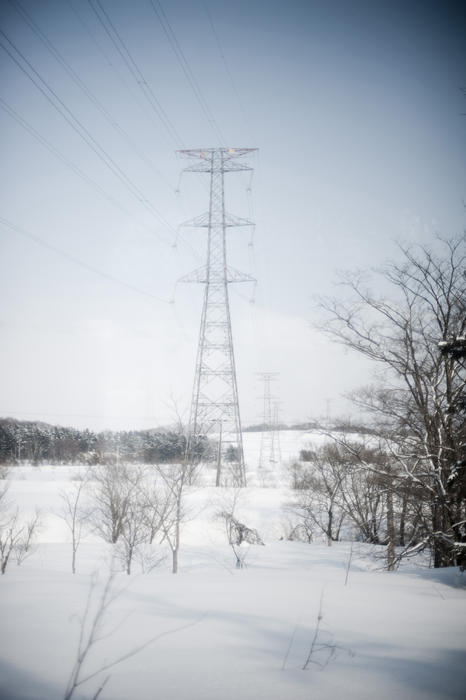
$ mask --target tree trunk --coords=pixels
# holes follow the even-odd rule
[[[399,542],[400,546],[405,547],[405,526],[406,522],[407,504],[408,500],[405,494],[402,498],[402,504],[400,517],[399,530]]]
[[[172,549],[172,573],[175,574],[178,572],[178,545],[176,545],[176,547]]]
[[[388,539],[387,548],[387,567],[389,571],[394,571],[396,563],[395,548],[395,528],[394,519],[393,496],[393,487],[391,479],[387,488],[387,535]]]
[[[434,535],[432,544],[434,561],[434,568],[440,568],[456,565],[456,554],[449,543],[436,533],[445,533],[450,531],[450,522],[448,516],[446,501],[445,497],[437,497],[433,505],[433,531]]]
[[[332,545],[332,537],[333,515],[333,511],[331,505],[328,511],[327,539],[327,543],[329,547]]]

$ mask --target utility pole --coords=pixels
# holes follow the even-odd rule
[[[243,148],[182,149],[180,155],[196,160],[184,172],[208,173],[210,177],[210,192],[209,211],[184,224],[207,229],[207,260],[205,265],[182,278],[182,282],[204,284],[204,296],[191,407],[187,453],[187,459],[190,460],[198,438],[212,434],[220,423],[221,431],[217,464],[228,463],[232,481],[235,486],[246,486],[246,480],[230,313],[228,287],[230,283],[255,282],[254,278],[227,266],[226,228],[252,225],[251,221],[227,213],[225,209],[225,173],[253,169],[248,165],[237,160],[241,157],[249,154],[257,149]]]

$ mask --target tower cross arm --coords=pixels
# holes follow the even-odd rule
[[[213,154],[221,154],[224,160],[243,156],[258,150],[257,148],[246,148],[242,147],[240,148],[226,147],[224,148],[210,148],[188,149],[181,149],[177,151],[182,157],[186,157],[197,158],[205,160],[210,160]]]
[[[214,171],[221,172],[252,170],[252,167],[246,164],[236,162],[236,159],[249,154],[258,150],[257,148],[226,148],[186,149],[179,150],[178,153],[183,157],[196,159],[198,162],[186,168],[184,172],[210,172]]]
[[[204,228],[208,228],[211,226],[237,227],[252,226],[255,224],[248,219],[224,212],[222,217],[219,221],[212,220],[208,212],[206,212],[182,223],[181,226]]]
[[[177,281],[180,283],[206,283],[208,280],[207,271],[207,267],[208,266],[204,265],[183,276]]]
[[[250,282],[257,283],[257,279],[250,275],[237,270],[231,266],[227,266],[226,274],[227,276],[227,282],[230,283]]]
[[[208,277],[207,266],[203,265],[178,279],[178,283],[207,283]],[[227,265],[226,276],[226,281],[230,283],[251,282],[256,283],[257,279],[250,275],[237,270]]]
[[[254,170],[251,166],[246,164],[233,162],[231,161],[229,162],[225,161],[221,166],[212,166],[210,162],[194,164],[183,169],[183,172],[198,172],[202,173],[221,172],[248,171]]]

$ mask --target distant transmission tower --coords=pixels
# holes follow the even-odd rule
[[[280,442],[280,423],[279,419],[280,415],[280,401],[275,401],[273,404],[273,432],[274,454],[276,456],[276,460],[280,465],[282,461],[281,445]]]
[[[244,486],[246,481],[240,417],[229,304],[228,284],[236,282],[255,282],[254,278],[227,266],[226,229],[230,227],[253,225],[251,221],[228,214],[225,209],[225,173],[252,169],[248,164],[237,163],[237,159],[256,150],[248,148],[217,148],[179,151],[184,157],[196,159],[196,163],[186,168],[186,172],[210,173],[210,198],[209,211],[185,223],[189,226],[207,228],[207,261],[205,265],[184,277],[179,281],[204,284],[205,288],[190,417],[190,433],[188,441],[188,459],[199,436],[219,433],[217,484],[220,483],[221,463],[227,463],[235,486]]]
[[[259,373],[259,377],[263,382],[264,386],[263,395],[263,401],[262,428],[259,461],[259,470],[269,469],[271,465],[281,461],[281,455],[278,424],[278,420],[279,402],[275,400],[271,393],[271,382],[276,380],[279,374],[278,372],[265,372]]]

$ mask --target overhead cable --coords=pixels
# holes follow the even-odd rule
[[[29,133],[51,153],[72,171],[82,179],[106,199],[131,219],[133,219],[132,215],[113,197],[108,193],[94,180],[85,173],[75,164],[70,160],[49,141],[43,136],[14,109],[0,97],[0,107],[13,119]]]
[[[203,6],[207,17],[223,63],[227,75],[233,91],[237,100],[243,119],[249,131],[250,131],[250,123],[245,109],[228,63],[217,31],[207,2],[203,0]]]
[[[159,21],[166,36],[185,75],[208,122],[216,136],[221,146],[226,146],[226,140],[213,115],[206,101],[198,82],[195,77],[189,63],[184,54],[162,6],[159,0],[150,0],[151,5],[155,14]]]
[[[10,3],[24,19],[33,32],[42,42],[63,68],[72,80],[93,104],[111,125],[124,139],[139,158],[165,182],[170,186],[168,182],[160,171],[156,168],[152,162],[138,147],[131,138],[129,134],[124,130],[111,113],[105,108],[63,56],[56,47],[34,21],[18,0],[9,0]]]
[[[162,123],[177,147],[183,146],[182,139],[177,131],[141,70],[139,66],[134,59],[122,37],[113,23],[110,17],[101,4],[100,0],[88,0],[89,4],[100,23],[118,52],[139,87],[159,119]]]
[[[100,159],[113,173],[141,204],[166,227],[170,230],[171,234],[176,234],[175,230],[155,208],[142,192],[106,151],[96,140],[88,130],[60,98],[52,88],[8,37],[0,28],[0,33],[23,62],[19,60],[5,44],[0,41],[0,46],[18,67],[31,81],[47,100]]]
[[[159,302],[169,304],[169,300],[165,299],[139,288],[131,283],[126,282],[93,266],[69,253],[61,248],[49,243],[38,236],[18,226],[5,218],[0,216],[0,224],[20,235],[33,241],[37,244],[57,254],[71,262],[105,279],[146,297],[148,297]]]

